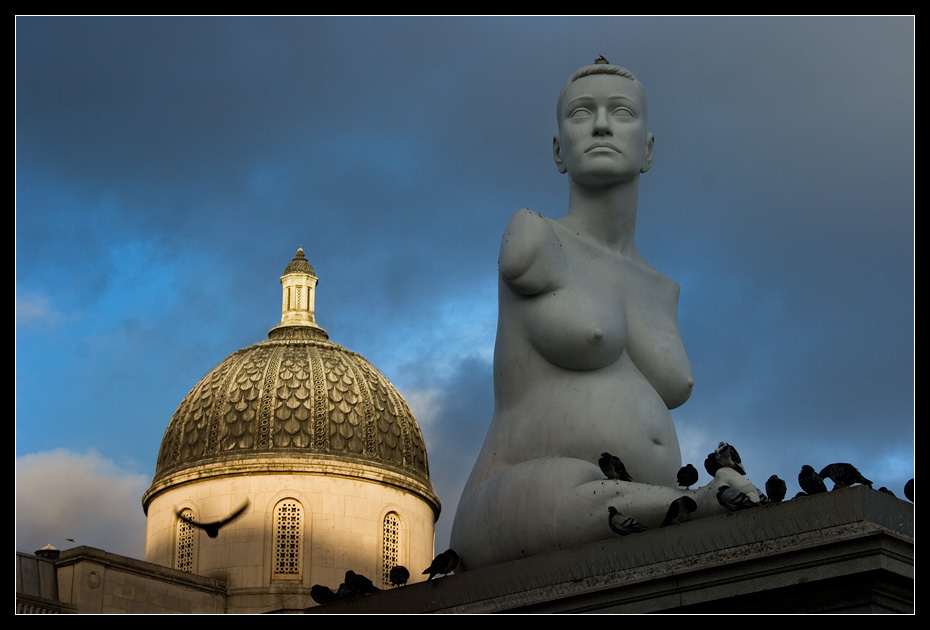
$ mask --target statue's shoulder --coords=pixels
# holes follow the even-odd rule
[[[516,212],[508,224],[503,237],[502,246],[518,247],[522,245],[531,244],[538,245],[545,241],[549,241],[554,235],[553,220],[528,208],[524,208]]]
[[[553,226],[553,221],[541,214],[528,209],[521,209],[513,216],[504,232],[500,249],[499,268],[502,279],[518,293],[530,295],[545,289],[552,279],[552,258],[556,256],[561,258],[561,244]]]

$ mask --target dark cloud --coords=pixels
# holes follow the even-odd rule
[[[437,523],[436,548],[447,548],[457,504],[465,483],[480,450],[489,424],[493,407],[493,395],[491,363],[485,359],[472,356],[438,365],[434,363],[417,376],[422,388],[412,388],[413,396],[405,393],[417,416],[425,435],[429,455],[431,480],[443,504],[440,519]]]

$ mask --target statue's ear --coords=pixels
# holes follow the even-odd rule
[[[654,135],[648,132],[646,142],[646,151],[644,161],[641,169],[641,173],[647,172],[651,167],[654,155]]]
[[[567,170],[561,155],[560,138],[558,133],[554,135],[553,144],[553,154],[555,163],[560,173],[565,174]]]

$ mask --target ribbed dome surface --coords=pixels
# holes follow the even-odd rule
[[[293,462],[294,457],[337,459],[372,466],[413,478],[430,488],[426,449],[419,426],[406,403],[391,383],[363,357],[327,340],[325,333],[317,329],[287,326],[273,329],[267,340],[232,354],[207,374],[182,401],[165,432],[158,458],[154,483],[190,468],[236,460],[282,456]]]

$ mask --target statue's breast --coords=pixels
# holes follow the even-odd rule
[[[534,348],[541,356],[554,365],[571,370],[592,370],[607,367],[619,360],[626,346],[627,324],[620,286],[607,270],[595,264],[582,266],[570,274],[572,281],[533,296],[524,303],[527,313],[527,335]]]

